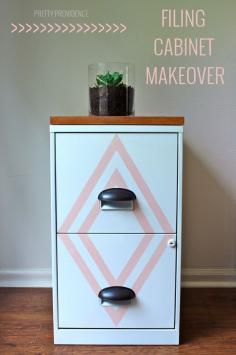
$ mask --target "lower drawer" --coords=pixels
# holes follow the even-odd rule
[[[57,238],[57,265],[58,287],[58,328],[175,328],[175,291],[176,269],[176,258],[175,235],[127,234],[60,234]],[[106,306],[102,305],[98,296],[99,290],[109,286],[125,286],[133,289],[137,297],[130,303],[114,303]]]

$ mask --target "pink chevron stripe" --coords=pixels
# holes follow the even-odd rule
[[[116,326],[118,325],[124,316],[125,314],[128,310],[128,308],[123,306],[119,306],[119,309],[115,310],[114,308],[110,307],[106,307],[106,310],[113,322]]]
[[[97,217],[99,215],[100,211],[99,201],[96,201],[93,207],[78,231],[78,233],[88,233],[90,228]],[[154,231],[152,227],[148,221],[146,217],[138,207],[136,202],[136,207],[133,212],[135,215],[144,231],[148,231],[150,233],[154,233]],[[105,188],[110,188],[114,186],[118,186],[128,188],[123,178],[118,170],[119,169],[115,169],[112,175],[106,185]]]
[[[154,231],[152,227],[148,221],[146,217],[140,208],[136,204],[136,206],[133,212],[135,215],[141,226],[143,230],[144,231],[148,231],[149,234],[154,233]]]
[[[79,254],[72,241],[70,240],[69,235],[63,234],[60,237],[64,244],[66,248],[77,265],[80,269],[83,274],[86,278],[91,287],[96,294],[98,294],[101,288],[94,277],[87,265],[82,258],[80,254]]]
[[[99,202],[100,201],[96,200],[93,205],[90,211],[86,217],[84,221],[80,227],[78,231],[78,233],[88,233],[91,226],[95,220],[98,216],[100,212],[100,209]]]
[[[69,235],[63,234],[60,237],[67,250],[70,254],[91,287],[97,296],[101,288],[100,286],[89,269],[78,251],[71,240],[70,241]],[[166,235],[162,240],[155,250],[151,258],[138,278],[135,282],[132,288],[133,288],[137,295],[149,276],[166,248],[168,235]],[[108,314],[112,320],[115,325],[117,326],[124,316],[127,311],[128,311],[128,307],[120,306],[119,305],[119,309],[115,309],[111,307],[103,307]],[[110,286],[117,285],[115,282],[114,284],[110,284]]]
[[[82,242],[99,268],[105,278],[109,284],[111,284],[116,281],[115,280],[112,274],[103,259],[101,255],[97,249],[92,242],[87,233],[88,232],[91,225],[98,215],[100,211],[99,208],[99,203],[100,202],[96,201],[93,206],[91,210],[78,232]]]
[[[144,252],[151,240],[154,235],[145,235],[139,244],[131,257],[128,261],[117,280],[115,279],[107,266],[104,261],[101,255],[97,249],[92,242],[88,235],[83,233],[88,233],[89,229],[99,213],[99,206],[96,201],[82,226],[81,227],[78,232],[83,243],[89,252],[98,267],[109,284],[115,283],[119,284],[123,284],[130,274],[136,265],[141,256]],[[127,187],[126,183],[117,169],[113,173],[111,177],[106,185],[106,189],[115,185],[128,188]],[[134,212],[139,222],[144,229],[152,231],[152,228],[143,213],[139,209],[135,209]]]
[[[153,254],[149,261],[141,273],[136,281],[133,286],[134,291],[137,293],[139,292],[142,287],[144,283],[147,279],[153,269],[157,263],[164,251],[167,245],[167,243],[169,236],[167,235],[165,235]]]
[[[81,192],[79,196],[76,200],[67,216],[60,229],[59,233],[68,232],[70,228],[87,199],[98,180],[102,174],[107,164],[111,159],[114,153],[114,146],[113,141],[112,141],[105,152],[94,171],[88,180],[86,184]]]
[[[81,226],[78,232],[81,239],[83,243],[89,252],[91,256],[102,273],[108,284],[112,284],[116,281],[106,264],[103,259],[101,255],[89,237],[86,233],[88,233],[91,226],[98,215],[100,211],[99,205],[99,201],[96,201],[93,206],[90,212],[87,216],[84,222]],[[107,189],[112,183],[116,183],[117,181],[115,172],[114,172],[111,177],[106,186]]]
[[[119,276],[117,279],[117,284],[124,285],[124,284],[134,269],[136,265],[140,259],[144,252],[148,246],[153,237],[153,235],[150,235],[146,234],[144,236],[125,266],[124,267]]]
[[[85,246],[92,258],[95,262],[98,267],[102,273],[108,284],[114,284],[116,281],[103,259],[101,255],[95,246],[92,241],[87,234],[79,234],[81,240]]]
[[[132,159],[116,134],[105,152],[94,171],[88,180],[84,188],[75,202],[60,229],[59,233],[67,232],[70,228],[97,182],[103,173],[107,165],[117,150],[124,162],[147,201],[150,207],[153,211],[163,230],[174,233],[167,219],[143,178]],[[154,234],[145,235],[128,261],[118,278],[115,279],[97,249],[87,235],[81,232],[88,233],[91,226],[98,215],[100,210],[97,201],[89,213],[79,231],[79,236],[107,281],[109,285],[124,284],[131,273],[153,237]],[[93,275],[72,242],[69,238],[63,238],[64,244],[81,271],[96,294],[100,291],[100,287]],[[165,249],[167,236],[165,236],[155,251],[136,281],[133,287],[137,294],[143,285],[158,261]],[[118,311],[108,306],[106,310],[113,322],[117,325],[123,317],[127,310],[125,307],[119,307]],[[148,231],[152,234],[153,230],[145,215],[137,207],[134,212],[138,220],[144,231]],[[116,185],[126,187],[125,182],[118,170],[115,170],[106,187]]]
[[[162,228],[164,232],[174,233],[174,232],[166,217],[153,195],[136,166],[117,134],[116,134],[98,164],[94,171],[88,180],[84,188],[79,196],[76,200],[59,231],[59,233],[68,232],[70,228],[84,204],[86,200],[89,195],[104,171],[105,168],[109,162],[117,150],[137,184],[140,188],[142,192],[154,213]]]
[[[116,135],[113,142],[124,161],[128,169],[131,173],[138,186],[139,186],[142,192],[154,213],[162,228],[164,232],[166,231],[171,233],[175,233],[174,232],[165,215],[154,197],[151,191],[145,182],[142,176],[133,161],[131,157],[128,153],[123,144],[117,135]]]
[[[97,296],[102,287],[98,284],[98,283],[91,272],[87,265],[84,261],[80,254],[77,250],[72,241],[70,240],[69,235],[63,234],[61,234],[60,237],[64,245],[71,256],[87,280],[87,281],[92,289],[95,293]],[[115,325],[117,325],[120,321],[124,315],[127,310],[127,309],[121,306],[117,310],[113,308],[109,307],[104,307],[105,310],[108,314],[112,320]]]

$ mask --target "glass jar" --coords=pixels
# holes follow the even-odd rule
[[[106,116],[129,116],[134,115],[134,79],[135,81],[134,65],[129,63],[117,63],[114,62],[110,63],[98,63],[89,65],[88,69],[89,89],[89,115]]]

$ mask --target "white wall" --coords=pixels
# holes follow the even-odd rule
[[[183,264],[186,269],[210,269],[209,274],[214,270],[228,270],[233,276],[236,268],[236,127],[235,114],[236,110],[235,97],[235,38],[236,28],[235,19],[236,3],[232,0],[222,2],[210,0],[172,1],[161,1],[151,0],[143,2],[132,0],[127,1],[101,0],[58,1],[2,0],[0,4],[0,21],[1,25],[0,38],[0,165],[0,270],[50,269],[49,146],[48,124],[50,115],[74,115],[87,114],[88,101],[87,86],[87,63],[102,61],[125,61],[134,62],[136,69],[136,115],[182,115],[186,116],[184,166],[184,204],[183,229],[184,247]],[[162,7],[195,8],[204,8],[207,13],[207,27],[200,30],[179,30],[180,36],[215,36],[214,52],[211,58],[159,58],[154,56],[152,46],[154,38],[164,36],[177,36],[172,30],[162,30],[160,24],[160,11]],[[62,22],[58,19],[33,19],[33,9],[49,9],[87,8],[89,12],[88,22],[122,22],[128,25],[128,31],[122,34],[10,34],[10,22]],[[149,65],[218,65],[225,66],[225,85],[217,87],[155,87],[145,86],[145,66]]]

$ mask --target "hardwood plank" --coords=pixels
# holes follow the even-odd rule
[[[236,355],[236,289],[183,289],[182,294],[181,323],[181,346],[75,346],[53,345],[52,324],[52,312],[51,289],[23,288],[0,288],[0,354],[72,354],[89,355],[93,354],[104,355],[172,355],[176,354],[191,355]]]
[[[50,124],[53,125],[184,125],[184,117],[168,117],[146,116],[50,116]]]

